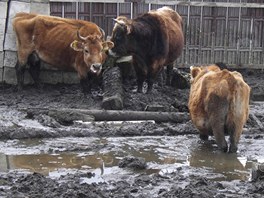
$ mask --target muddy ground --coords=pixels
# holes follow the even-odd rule
[[[29,108],[45,108],[60,109],[64,108],[79,109],[102,109],[101,89],[95,88],[92,94],[83,95],[79,85],[46,85],[40,90],[31,85],[26,86],[24,90],[16,93],[14,86],[2,84],[0,98],[0,152],[5,160],[12,159],[13,165],[8,164],[7,168],[0,168],[0,197],[143,197],[264,197],[264,179],[261,170],[258,178],[253,180],[251,171],[255,164],[264,163],[264,133],[263,129],[264,119],[264,70],[253,71],[241,70],[246,82],[250,85],[252,89],[250,110],[251,114],[243,133],[237,154],[224,154],[218,151],[214,142],[213,138],[208,142],[201,142],[198,137],[197,131],[190,121],[182,123],[158,123],[150,121],[139,123],[133,123],[125,122],[120,124],[71,122],[67,123],[62,122],[42,113],[30,115],[24,111]],[[189,89],[180,89],[156,84],[152,93],[148,94],[136,93],[134,83],[132,81],[124,83],[124,110],[142,111],[148,106],[161,106],[163,110],[167,111],[188,113],[187,105]],[[32,169],[33,165],[40,164],[39,160],[33,163],[33,154],[46,155],[41,163],[54,160],[45,157],[55,155],[68,156],[68,153],[95,157],[91,159],[86,157],[82,162],[82,166],[73,166],[63,171],[56,166],[56,174],[49,169],[45,172],[41,169]],[[214,170],[208,169],[208,162]],[[241,163],[241,159],[246,161],[246,165]],[[96,165],[90,165],[92,161]],[[98,175],[96,171],[102,171]]]

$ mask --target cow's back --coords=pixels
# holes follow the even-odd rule
[[[30,19],[35,17],[36,15],[37,17],[37,14],[31,13],[19,12],[21,13],[17,13],[14,18],[14,20],[25,19]]]
[[[242,76],[237,76],[233,75],[233,73],[226,70],[216,71],[211,71],[205,74],[193,83],[194,83],[191,88],[189,102],[189,108],[192,120],[196,125],[200,125],[198,128],[206,127],[204,129],[210,131],[213,126],[209,121],[215,118],[210,118],[210,115],[215,114],[222,113],[224,114],[220,116],[226,119],[222,121],[231,129],[235,127],[233,125],[237,123],[240,124],[240,123],[244,125],[248,115],[248,111],[249,95],[250,89],[248,85],[244,82]],[[219,116],[212,116],[216,118]],[[226,109],[223,111],[221,110]]]
[[[218,147],[226,153],[228,150],[228,145],[225,139],[225,135],[230,135],[230,143],[229,152],[236,152],[241,133],[248,117],[249,107],[249,100],[250,90],[249,86],[245,83],[241,74],[237,72],[231,72],[225,69],[218,71],[213,68],[210,70],[206,67],[199,68],[195,67],[191,67],[191,72],[192,78],[190,94],[188,106],[190,111],[191,118],[194,124],[199,130],[201,139],[208,139],[208,135],[214,135]]]
[[[226,99],[223,97],[223,93],[220,93],[221,91],[228,90],[228,86],[225,80],[221,82],[221,79],[219,75],[212,71],[206,72],[201,70],[199,74],[203,76],[197,76],[192,83],[190,93],[188,106],[189,106],[190,115],[193,122],[199,130],[203,130],[206,131],[210,136],[211,130],[211,125],[209,121],[209,114],[210,109],[216,108],[217,104],[217,100],[221,100]],[[220,86],[223,88],[225,89],[221,89]],[[227,95],[226,91],[224,94]]]
[[[170,8],[166,7],[162,7],[156,11],[153,11],[153,14],[157,15],[160,18],[161,22],[161,29],[167,34],[168,38],[168,47],[169,49],[165,64],[167,64],[171,63],[177,59],[181,54],[184,46],[184,38],[182,28],[182,17],[176,12]]]
[[[82,36],[95,34],[101,36],[101,32],[98,26],[93,23],[80,20],[67,19],[63,18],[43,15],[39,15],[27,13],[18,13],[15,17],[13,21],[13,26],[17,36],[18,49],[19,53],[23,53],[23,49],[24,50],[36,51],[40,59],[60,69],[72,71],[74,70],[74,64],[77,58],[81,60],[82,58],[82,52],[77,52],[73,50],[70,46],[73,40],[78,40],[77,33],[78,30]],[[24,63],[28,60],[20,60],[20,62]],[[20,46],[22,42],[23,46]]]

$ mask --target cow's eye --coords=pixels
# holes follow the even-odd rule
[[[86,49],[84,49],[85,54],[86,53],[88,53],[90,52]]]

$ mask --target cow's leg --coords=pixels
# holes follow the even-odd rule
[[[220,123],[215,122],[217,123],[212,123],[213,125],[213,134],[216,140],[216,142],[218,146],[219,149],[225,152],[229,151],[228,150],[228,146],[227,143],[225,139],[224,130],[224,124],[219,122]]]
[[[165,72],[166,72],[164,68],[164,66],[158,74],[157,75],[157,79],[156,77],[159,86],[162,87],[165,85],[166,76]]]
[[[143,89],[143,84],[146,78],[147,73],[147,69],[146,64],[143,60],[143,59],[137,56],[134,56],[133,59],[134,67],[137,78],[137,91],[138,93],[142,93]]]
[[[228,147],[227,143],[225,139],[225,127],[226,117],[228,110],[228,101],[224,98],[220,98],[219,96],[212,94],[213,95],[209,96],[208,107],[207,105],[209,117],[209,122],[211,126],[213,133],[214,136],[216,140],[216,142],[220,150],[226,152],[228,151]]]
[[[91,93],[91,85],[88,75],[87,77],[83,78],[80,79],[80,83],[82,90],[84,94]]]
[[[40,67],[41,63],[39,58],[37,54],[36,53],[32,53],[28,58],[28,63],[30,67],[29,68],[29,72],[35,83],[38,88],[41,88],[42,87],[39,80],[40,71]]]
[[[19,62],[18,60],[15,66],[17,81],[17,90],[20,91],[23,89],[24,81],[24,74],[26,65],[23,65],[19,63]]]
[[[24,44],[26,45],[19,45],[19,43],[17,40],[18,45],[18,49],[17,53],[18,57],[17,56],[18,60],[15,67],[16,71],[17,81],[17,87],[18,91],[22,90],[23,89],[24,81],[24,74],[28,59],[29,55],[32,54],[33,50],[33,46],[27,43]],[[32,42],[31,40],[30,42]],[[30,46],[32,47],[29,47]]]
[[[206,141],[208,140],[208,135],[207,135],[200,133],[200,136],[199,136],[201,140]]]
[[[137,91],[138,93],[142,93],[143,92],[143,88],[144,78],[145,80],[144,76],[140,75],[142,74],[137,74]]]
[[[155,62],[151,63],[149,68],[148,69],[147,78],[147,82],[148,86],[147,93],[150,93],[151,92],[153,88],[154,80],[156,80],[158,74],[162,71],[163,67],[163,65],[159,65],[161,64],[157,61],[153,61]]]
[[[148,85],[147,89],[147,93],[151,93],[153,88],[154,80],[153,78],[155,78],[151,75],[149,75],[147,79],[147,83]]]
[[[236,126],[231,128],[232,129],[228,129],[230,133],[230,145],[229,152],[232,153],[236,153],[238,148],[237,146],[240,139],[241,134],[243,129],[243,125],[241,124],[240,126]]]
[[[202,141],[207,141],[209,136],[209,130],[212,130],[207,128],[205,123],[206,121],[205,119],[199,118],[199,127],[197,124],[197,127],[199,131],[199,136]]]
[[[167,73],[166,78],[166,85],[170,86],[171,84],[171,79],[173,67],[173,63],[169,64],[167,66],[166,75]]]

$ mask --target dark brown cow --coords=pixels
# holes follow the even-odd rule
[[[207,140],[209,135],[214,135],[217,144],[220,149],[224,151],[228,151],[228,146],[224,135],[230,135],[230,145],[229,152],[236,152],[238,143],[244,126],[248,118],[249,112],[249,107],[250,87],[245,83],[241,74],[235,71],[231,72],[225,69],[221,70],[217,65],[209,65],[211,66],[197,67],[191,67],[191,86],[188,106],[192,121],[198,129],[200,133],[200,139]]]
[[[115,19],[116,23],[113,29],[111,41],[113,41],[115,46],[109,51],[110,55],[118,57],[129,55],[133,55],[133,62],[137,76],[138,92],[142,92],[143,83],[147,78],[148,88],[148,92],[152,90],[153,81],[157,74],[162,70],[164,65],[167,65],[167,84],[170,83],[169,75],[173,67],[174,62],[181,54],[184,44],[184,38],[182,30],[182,19],[179,14],[168,7],[164,7],[144,14],[135,19],[131,20],[121,16]]]
[[[85,91],[89,91],[90,86],[87,82],[89,73],[96,76],[100,74],[102,67],[102,63],[105,61],[106,57],[105,51],[114,46],[111,41],[105,42],[104,39],[104,32],[95,24],[90,22],[79,20],[70,19],[26,13],[17,13],[13,21],[13,28],[15,32],[17,40],[18,60],[16,66],[18,89],[22,89],[26,64],[30,66],[29,71],[35,83],[39,83],[40,61],[41,60],[59,69],[69,71],[77,71],[82,87]]]

